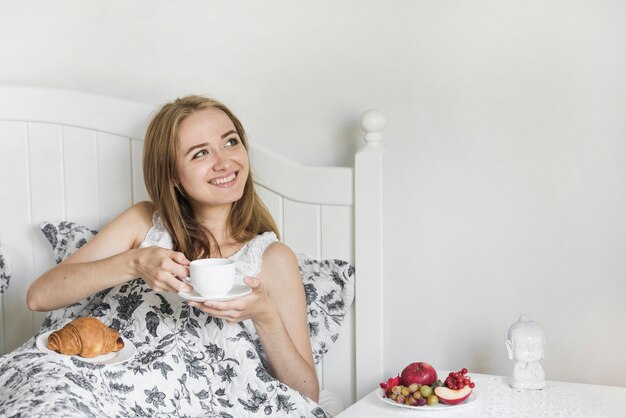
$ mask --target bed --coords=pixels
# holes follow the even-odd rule
[[[57,261],[48,241],[40,229],[43,222],[57,226],[62,222],[70,222],[96,230],[112,220],[114,216],[135,202],[149,199],[143,184],[141,169],[141,153],[143,132],[154,110],[151,106],[119,99],[73,91],[43,88],[0,86],[0,185],[3,195],[0,211],[0,265],[3,269],[0,302],[0,354],[8,353],[27,342],[32,344],[47,314],[30,312],[25,305],[25,296],[30,283]],[[370,110],[361,116],[365,142],[356,154],[354,167],[316,167],[304,166],[255,144],[255,138],[250,138],[251,167],[255,174],[258,192],[277,222],[283,241],[297,252],[319,260],[340,259],[354,264],[354,303],[349,304],[338,333],[316,366],[322,390],[320,404],[327,402],[335,413],[371,391],[382,377],[382,158],[384,150],[381,142],[385,119],[379,111]]]

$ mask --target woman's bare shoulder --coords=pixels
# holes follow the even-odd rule
[[[277,263],[280,264],[286,263],[293,264],[297,265],[297,260],[295,255],[292,249],[288,246],[283,243],[279,242],[274,242],[268,246],[263,255],[263,262]]]
[[[129,208],[126,212],[121,215],[122,219],[121,225],[126,227],[135,231],[135,246],[139,244],[144,238],[153,224],[153,215],[155,210],[154,203],[147,201],[143,201],[135,204]]]
[[[111,232],[119,236],[124,236],[136,243],[141,241],[152,225],[152,218],[154,211],[154,206],[151,202],[143,201],[135,204],[127,209],[115,218],[102,232],[108,235]]]
[[[139,216],[146,218],[152,219],[153,213],[155,212],[155,208],[154,204],[150,201],[142,201],[136,203],[128,209],[136,213],[138,217]]]
[[[148,224],[152,225],[152,217],[155,210],[153,203],[148,201],[143,201],[134,204],[119,215],[114,221],[119,221],[122,223],[134,223],[138,222],[143,225]]]
[[[288,283],[301,283],[299,267],[296,256],[290,247],[280,242],[275,242],[268,246],[263,255],[261,269],[259,276],[264,278],[271,289],[278,286],[284,286]]]

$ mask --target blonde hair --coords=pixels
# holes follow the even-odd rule
[[[184,191],[177,186],[176,160],[179,141],[179,128],[182,121],[195,112],[209,108],[214,108],[223,111],[233,123],[238,134],[247,151],[248,147],[247,138],[243,126],[237,117],[223,104],[213,99],[195,95],[190,95],[166,104],[157,112],[148,126],[145,138],[143,152],[143,166],[144,180],[148,193],[173,241],[173,249],[182,252],[189,259],[208,258],[221,253],[214,237],[210,231],[196,220],[190,203],[186,197]],[[245,183],[243,196],[232,205],[227,223],[228,232],[238,243],[246,242],[262,232],[272,231],[278,236],[277,227],[268,210],[255,192],[251,170]]]

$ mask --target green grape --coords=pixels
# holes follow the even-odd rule
[[[432,388],[431,390],[430,386],[424,385],[420,387],[420,391],[421,395],[425,398],[428,398],[432,393]]]

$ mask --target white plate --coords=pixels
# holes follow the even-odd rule
[[[78,356],[72,356],[84,362],[95,364],[117,364],[122,363],[130,359],[135,355],[137,350],[135,345],[128,339],[124,339],[124,346],[120,351],[98,356],[91,358],[86,358]],[[36,345],[41,351],[60,357],[67,357],[67,355],[61,354],[47,348],[48,337],[53,331],[49,331],[37,336]]]
[[[479,400],[478,394],[475,389],[472,392],[468,398],[464,402],[454,405],[447,405],[440,402],[433,406],[423,405],[425,406],[410,406],[405,404],[401,404],[396,402],[391,399],[384,396],[384,390],[380,387],[376,392],[376,397],[382,401],[388,404],[398,407],[408,408],[417,411],[429,412],[448,411],[454,409],[459,409],[467,407],[475,404]]]
[[[232,289],[227,293],[223,295],[218,296],[214,296],[204,297],[199,294],[193,290],[190,292],[178,292],[178,295],[184,299],[192,301],[198,301],[202,302],[211,301],[226,301],[238,298],[248,294],[253,290],[245,284],[239,285],[234,285]]]

